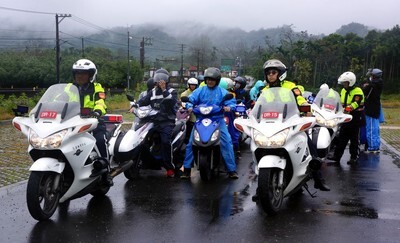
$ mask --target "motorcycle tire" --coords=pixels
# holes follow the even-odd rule
[[[278,184],[279,182],[279,174],[281,170],[276,168],[263,168],[259,170],[258,183],[258,192],[261,205],[264,211],[269,215],[276,215],[280,209],[282,205],[283,199],[283,188],[280,188]]]
[[[206,151],[208,152],[199,152],[199,158],[198,162],[199,164],[200,176],[203,181],[209,181],[212,179],[213,171],[211,167],[211,155],[210,151]]]
[[[33,171],[30,175],[28,180],[27,187],[27,192],[26,197],[27,201],[27,205],[29,212],[34,219],[41,221],[49,219],[54,213],[57,208],[59,203],[61,189],[57,188],[53,190],[55,179],[58,174],[54,172],[43,172]],[[62,184],[60,180],[59,185]]]
[[[135,180],[139,179],[140,175],[140,171],[142,166],[141,157],[141,153],[139,152],[137,156],[134,159],[133,157],[133,162],[131,166],[131,167],[124,171],[124,173],[125,177],[129,180]]]

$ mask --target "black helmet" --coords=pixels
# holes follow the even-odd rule
[[[266,61],[263,66],[265,78],[265,79],[268,83],[268,80],[267,75],[269,70],[274,69],[278,71],[278,78],[281,82],[282,81],[286,78],[287,73],[287,69],[285,65],[279,60],[275,59],[271,59]]]
[[[214,67],[210,67],[206,69],[204,73],[204,80],[206,80],[208,78],[213,79],[217,81],[216,84],[216,86],[218,86],[221,79],[221,73],[219,69]]]
[[[377,68],[370,68],[367,73],[366,76],[372,76],[374,78],[381,78],[383,73],[383,71]]]
[[[234,78],[234,82],[237,83],[241,84],[240,85],[239,88],[242,89],[244,89],[246,87],[247,83],[245,79],[246,78],[244,78],[240,76],[236,76],[238,77]]]
[[[154,79],[153,78],[149,78],[147,81],[146,86],[147,84],[147,90],[150,90],[154,88]]]

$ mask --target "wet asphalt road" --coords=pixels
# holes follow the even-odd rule
[[[323,173],[332,190],[328,192],[317,192],[317,198],[312,198],[305,192],[302,197],[295,199],[285,199],[282,211],[275,217],[267,216],[258,205],[251,201],[251,196],[256,192],[257,180],[252,169],[250,153],[245,146],[242,151],[242,157],[238,163],[239,180],[230,180],[224,175],[209,183],[202,182],[197,171],[193,173],[190,181],[164,177],[164,171],[146,171],[141,180],[132,182],[121,175],[114,179],[115,184],[103,200],[94,200],[90,195],[74,200],[58,209],[48,222],[38,222],[30,217],[25,201],[25,193],[26,181],[6,187],[0,188],[0,228],[1,242],[273,242],[386,242],[398,242],[400,234],[400,172],[398,155],[390,151],[386,146],[382,146],[384,150],[379,154],[362,154],[358,165],[350,168],[345,162],[349,155],[345,153],[340,168],[324,164]]]

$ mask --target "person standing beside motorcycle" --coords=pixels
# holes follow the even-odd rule
[[[198,87],[199,83],[197,79],[195,78],[190,78],[187,82],[187,87],[188,87],[185,91],[181,93],[181,97],[187,97]],[[190,136],[190,132],[187,132],[192,130],[195,122],[196,120],[196,116],[192,113],[190,113],[190,116],[186,123],[186,134],[185,143],[188,143]]]
[[[72,68],[73,80],[74,80],[73,84],[77,86],[79,91],[81,104],[81,108],[89,108],[92,110],[91,115],[98,118],[106,114],[107,107],[105,103],[105,99],[106,97],[104,89],[101,84],[96,82],[97,69],[94,63],[87,59],[80,59],[73,64]],[[93,131],[93,135],[96,140],[96,144],[102,157],[102,161],[106,161],[107,165],[107,168],[109,168],[108,154],[106,136],[106,129],[104,121],[100,118],[97,127]],[[109,175],[108,182],[112,185],[112,179]],[[92,173],[96,174],[96,170]]]
[[[350,159],[346,164],[353,164],[357,163],[358,158],[359,154],[359,141],[360,127],[364,125],[365,120],[363,112],[364,98],[364,94],[361,88],[354,86],[356,82],[356,77],[353,72],[347,71],[342,74],[338,79],[338,84],[344,85],[342,90],[340,94],[341,98],[341,102],[344,109],[344,113],[351,114],[353,117],[351,121],[347,123],[342,124],[337,138],[337,141],[333,156],[327,159],[335,161],[335,163],[340,164],[340,160],[349,141],[350,141],[349,151],[350,153]]]
[[[265,78],[268,84],[263,90],[270,88],[279,87],[290,89],[293,93],[296,99],[298,107],[306,105],[308,106],[310,105],[307,101],[302,95],[301,90],[297,87],[295,83],[285,80],[287,73],[287,68],[280,60],[272,59],[265,62],[263,66]],[[314,180],[314,188],[319,189],[322,191],[330,191],[330,188],[326,185],[321,173],[320,168],[312,171],[312,176]],[[310,152],[313,160],[317,160],[318,164],[322,164],[318,156],[317,148],[311,140],[307,134],[308,141],[307,141]]]
[[[206,85],[198,88],[189,96],[189,101],[186,105],[189,110],[192,111],[194,105],[204,104],[211,105],[215,104],[220,105],[223,98],[228,92],[219,86],[221,78],[221,73],[219,69],[212,67],[205,69],[204,77]],[[236,171],[236,167],[233,149],[232,140],[230,136],[224,120],[223,114],[217,115],[220,120],[220,139],[221,153],[224,160],[230,179],[237,179],[238,175]],[[192,128],[190,139],[187,145],[184,163],[184,172],[181,177],[182,179],[186,179],[190,178],[192,163],[193,165],[194,158],[192,146],[193,136],[193,130]],[[236,104],[234,98],[223,102],[225,113],[235,109]]]
[[[370,78],[363,86],[362,88],[365,95],[365,111],[366,141],[367,152],[379,153],[380,149],[380,131],[379,127],[381,112],[382,112],[380,99],[383,87],[382,70],[376,68],[372,68],[368,70],[366,76]]]
[[[175,167],[172,161],[172,157],[171,138],[173,129],[175,125],[176,113],[177,99],[178,95],[176,90],[168,86],[169,80],[169,72],[164,69],[160,69],[155,72],[154,78],[155,88],[150,91],[143,97],[138,101],[139,106],[145,106],[150,105],[154,109],[160,111],[157,115],[154,120],[155,125],[154,130],[160,134],[161,142],[161,151],[163,163],[164,168],[167,170],[166,177],[174,177],[175,175],[174,171]]]

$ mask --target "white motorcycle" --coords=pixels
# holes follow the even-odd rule
[[[131,180],[139,178],[141,170],[145,169],[156,170],[161,170],[163,166],[163,163],[161,155],[161,141],[158,133],[155,132],[153,128],[155,127],[153,120],[157,115],[158,111],[149,106],[138,107],[132,96],[127,96],[133,109],[133,114],[135,115],[135,119],[131,129],[124,136],[119,147],[119,151],[127,151],[126,157],[132,158],[133,162],[132,166],[124,172],[125,177]],[[185,147],[184,141],[186,133],[186,119],[178,119],[175,124],[171,137],[172,161],[175,167],[175,175],[180,175],[180,168],[183,163]],[[172,99],[165,99],[164,102],[168,102]]]
[[[312,159],[307,143],[307,130],[311,129],[315,123],[315,117],[301,117],[294,95],[290,90],[283,88],[270,88],[263,92],[258,99],[248,119],[236,119],[234,123],[236,128],[247,134],[251,139],[250,145],[254,162],[256,163],[256,174],[258,174],[258,187],[257,192],[259,196],[259,200],[265,212],[271,215],[277,214],[281,207],[284,198],[297,193],[304,186],[308,191],[306,182],[310,179],[311,171],[320,165]],[[310,111],[310,106],[304,106],[302,112],[306,112]]]
[[[339,93],[332,89],[326,88],[328,89],[321,89],[313,100],[311,107],[314,115],[316,119],[316,124],[310,132],[310,137],[317,148],[318,153],[318,157],[325,158],[328,154],[332,141],[338,132],[340,124],[352,121],[352,115],[343,113],[343,108],[341,104],[340,97]]]
[[[52,216],[59,204],[89,194],[96,196],[102,196],[107,193],[111,185],[108,180],[130,167],[132,161],[119,152],[118,148],[123,135],[120,130],[122,119],[122,115],[109,115],[103,116],[106,126],[110,165],[102,158],[96,144],[96,140],[91,133],[99,124],[99,120],[95,118],[89,118],[89,109],[81,109],[78,89],[75,85],[57,84],[48,88],[39,101],[27,117],[15,117],[12,122],[15,128],[22,132],[28,139],[29,143],[28,152],[34,162],[30,168],[30,174],[27,185],[27,201],[28,209],[32,217],[40,221],[48,219]]]

